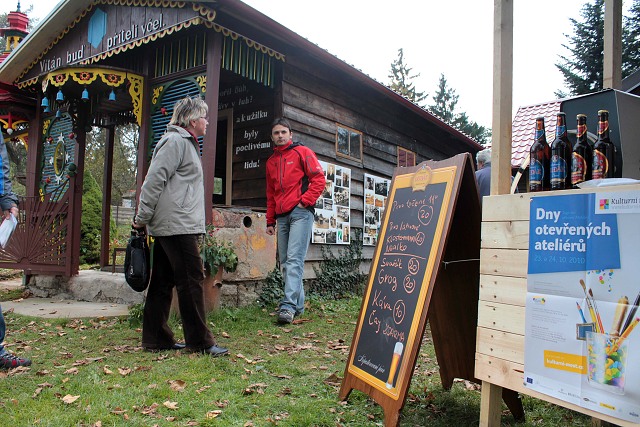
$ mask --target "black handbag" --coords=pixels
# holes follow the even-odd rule
[[[150,280],[150,253],[145,228],[140,229],[132,229],[131,234],[126,249],[124,267],[125,277],[126,281],[133,290],[137,292],[142,292],[147,288]]]

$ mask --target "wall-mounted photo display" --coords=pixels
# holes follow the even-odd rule
[[[381,222],[386,204],[387,199],[390,186],[391,180],[364,173],[364,220],[363,245],[368,246],[375,246],[377,243]]]
[[[351,169],[333,164],[320,161],[325,173],[325,189],[315,205],[315,215],[313,228],[312,243],[335,244],[350,244],[350,221]]]

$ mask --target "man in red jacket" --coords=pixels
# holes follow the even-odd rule
[[[277,238],[278,254],[282,269],[285,283],[284,296],[279,306],[278,315],[278,322],[284,324],[291,323],[296,315],[302,314],[304,310],[304,289],[302,281],[306,254],[310,243],[314,216],[314,206],[325,187],[325,179],[323,170],[314,152],[300,143],[293,143],[290,123],[286,119],[278,118],[272,124],[271,137],[275,145],[273,155],[267,160],[266,171],[267,221],[267,234],[274,235],[277,224]]]

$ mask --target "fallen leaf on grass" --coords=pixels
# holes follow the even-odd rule
[[[311,319],[299,319],[301,318],[293,320],[292,324],[297,325],[297,324],[301,324],[305,323],[310,322],[313,320]]]
[[[74,368],[76,367],[72,368],[71,368],[65,371],[64,374],[75,375],[79,372],[78,368]]]
[[[50,371],[46,370],[39,370],[41,371],[37,371],[36,374],[38,376],[44,376],[49,375]]]
[[[178,403],[176,402],[166,401],[162,404],[166,407],[173,410],[178,409]]]
[[[200,394],[201,393],[206,390],[211,388],[211,386],[204,386],[196,390],[196,393]]]
[[[264,394],[264,390],[268,385],[264,383],[257,383],[249,385],[247,388],[245,388],[242,393],[244,395],[250,395],[254,393],[263,394]]]
[[[62,401],[66,404],[70,404],[76,401],[80,396],[81,395],[73,396],[69,394],[68,394],[62,398]]]
[[[222,401],[218,400],[215,402],[214,403],[217,407],[222,408],[224,408],[228,406],[230,402],[228,402],[230,401],[225,399],[225,400]]]
[[[132,370],[129,368],[118,368],[118,373],[119,371],[120,375],[125,376],[131,373]]]
[[[206,418],[209,419],[215,418],[222,414],[222,411],[220,410],[214,410],[212,411],[208,411],[206,414]]]
[[[113,374],[113,370],[112,372],[107,366],[104,366],[103,369],[104,374],[109,375]]]
[[[292,393],[292,392],[291,388],[287,387],[284,387],[280,392],[275,395],[278,397],[282,397],[286,395],[291,395]]]
[[[292,377],[287,375],[281,374],[272,374],[272,376],[281,379],[291,379]]]
[[[335,374],[331,374],[330,376],[326,378],[323,382],[324,383],[331,386],[340,386],[341,384],[341,379]]]
[[[168,383],[169,383],[172,390],[181,392],[184,391],[184,390],[186,386],[186,382],[182,380],[169,380]]]
[[[230,338],[230,335],[226,332],[223,331],[221,334],[222,337],[226,338]]]

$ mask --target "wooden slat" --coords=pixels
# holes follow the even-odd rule
[[[478,326],[521,335],[525,334],[525,307],[513,305],[480,301],[478,307]]]
[[[482,327],[477,327],[477,336],[476,351],[479,353],[489,355],[522,364],[524,363],[524,335],[515,334]]]
[[[513,194],[508,194],[485,197],[483,200],[483,222],[488,221],[528,221],[529,217],[530,193]]]
[[[567,408],[605,421],[610,422],[617,426],[626,427],[638,427],[638,424],[626,421],[580,407],[524,387],[524,365],[484,354],[476,353],[476,364],[475,377],[483,381],[483,388],[485,382],[513,390],[517,392]]]
[[[480,256],[480,273],[485,274],[506,276],[519,277],[526,277],[527,273],[528,255],[528,250],[491,249],[481,249]]]
[[[481,248],[498,248],[521,249],[528,249],[529,241],[529,221],[502,221],[498,222],[483,222],[481,226],[481,234],[482,238],[481,243]]]
[[[480,275],[480,300],[483,301],[525,306],[527,287],[527,282],[526,278],[505,276],[485,275]]]

